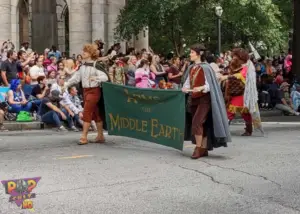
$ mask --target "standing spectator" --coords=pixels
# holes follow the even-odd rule
[[[50,97],[48,98],[44,98],[41,103],[40,110],[39,114],[40,114],[42,122],[46,123],[47,124],[54,124],[57,128],[58,131],[67,131],[65,127],[62,125],[62,121],[66,121],[68,123],[68,127],[72,130],[76,132],[79,130],[74,126],[73,121],[68,112],[65,106],[61,105],[60,104],[61,99],[60,99],[58,91],[52,91]]]
[[[7,58],[7,54],[9,50],[13,50],[15,49],[15,45],[9,40],[5,41],[4,41],[1,48],[1,62],[4,62]]]
[[[127,74],[126,72],[127,80],[127,85],[132,86],[134,87],[135,85],[135,78],[136,64],[137,60],[136,56],[132,55],[131,57],[130,55],[127,63],[128,64],[127,69]]]
[[[151,62],[150,68],[151,72],[153,72],[156,76],[155,81],[157,85],[161,80],[165,81],[166,72],[165,72],[164,68],[160,63],[160,57],[158,55],[154,55]]]
[[[168,76],[169,81],[173,84],[173,88],[176,89],[178,89],[181,82],[181,78],[183,74],[183,72],[181,72],[179,67],[180,63],[180,58],[178,57],[174,57],[172,60],[172,64],[170,68],[167,70]]]
[[[50,52],[48,54],[48,58],[52,58],[50,57],[55,56],[57,60],[60,60],[62,57],[61,52],[57,50],[56,46],[53,45]]]
[[[143,59],[139,65],[139,66],[135,73],[135,77],[136,87],[139,88],[152,88],[156,85],[154,81],[152,80],[155,80],[155,76],[154,73],[150,72],[149,66],[149,62],[147,60]]]
[[[25,41],[26,42],[23,42],[21,46],[22,46],[20,50],[25,51],[28,56],[30,55],[28,54],[31,54],[33,52],[31,48],[29,48],[29,42]]]
[[[24,80],[26,75],[25,70],[26,72],[29,68],[29,64],[34,57],[34,53],[31,53],[28,57],[25,51],[21,50],[18,53],[18,59],[17,63],[18,77],[19,79]]]
[[[111,59],[115,56],[119,55],[119,54],[121,47],[120,43],[116,43],[116,45],[115,43],[109,51],[111,52],[107,55],[110,55],[109,59],[110,58]]]
[[[18,78],[17,73],[18,75],[17,61],[16,63],[17,58],[17,55],[15,51],[11,50],[10,49],[7,53],[7,60],[4,61],[1,65],[1,72],[2,84],[5,86],[9,86],[9,84],[13,79],[17,79]]]
[[[66,78],[66,72],[64,68],[64,64],[61,60],[59,63],[58,61],[58,68],[57,66],[58,70],[57,73],[57,77],[60,78],[61,77],[62,78]]]
[[[36,65],[32,66],[29,71],[31,82],[30,84],[33,85],[37,85],[38,83],[37,79],[39,78],[37,77],[44,76],[45,78],[45,74],[43,64],[43,60],[42,58],[38,58],[36,62]]]
[[[47,66],[47,73],[50,71],[55,70],[57,73],[58,68],[57,70],[57,60],[56,56],[52,56],[50,57],[51,63],[51,64]]]
[[[75,69],[75,65],[74,61],[76,60],[70,59],[69,59],[65,61],[64,66],[65,78],[67,82],[72,76],[73,76],[76,71]]]
[[[50,49],[46,48],[44,51],[44,56],[43,61],[44,59],[43,65],[46,69],[47,67],[47,66],[51,64],[51,60],[48,58],[48,54],[50,51]]]
[[[112,82],[112,83],[120,85],[125,85],[125,79],[124,64],[120,59],[116,59],[114,64],[109,68],[109,75]]]
[[[8,92],[8,102],[10,106],[9,112],[16,113],[18,114],[21,110],[22,111],[30,112],[32,107],[32,103],[27,101],[24,93],[21,89],[21,81],[18,79],[13,79],[11,82],[10,89]]]

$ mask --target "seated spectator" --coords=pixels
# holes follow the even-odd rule
[[[49,87],[48,87],[46,78],[43,76],[39,77],[38,77],[37,81],[38,83],[39,84],[35,86],[32,91],[31,95],[36,98],[41,100],[42,99],[48,96],[50,91]]]
[[[283,71],[281,70],[279,70],[276,75],[275,82],[279,85],[281,85],[283,82],[284,81],[283,76]]]
[[[44,68],[42,64],[43,64],[43,60],[42,58],[38,58],[36,62],[36,66],[35,64],[34,66],[30,68],[29,73],[31,81],[30,84],[32,85],[36,85],[38,84],[37,80],[39,76],[45,76]]]
[[[32,107],[32,103],[27,101],[25,97],[24,93],[21,88],[21,81],[18,79],[13,79],[11,82],[10,89],[8,92],[8,102],[10,106],[9,111],[12,113],[17,113],[17,114],[21,111],[23,111],[30,112]]]
[[[51,87],[50,91],[54,91],[55,90],[59,91],[60,95],[64,94],[63,93],[63,90],[65,82],[65,79],[61,77],[60,76],[56,83],[54,83]]]
[[[300,112],[300,84],[296,83],[295,83],[293,87],[293,89],[291,93],[291,95],[293,106],[295,111]]]
[[[0,110],[0,132],[4,132],[9,131],[4,127],[4,123],[3,125],[4,122],[4,119],[5,111],[1,109]]]
[[[47,85],[49,85],[49,83],[52,87],[52,85],[57,83],[56,71],[53,70],[48,72]]]
[[[269,85],[268,92],[270,96],[270,98],[271,106],[274,108],[275,107],[277,102],[277,98],[279,87],[279,86],[275,81],[274,79],[272,83],[272,84]]]
[[[261,85],[260,88],[261,90],[259,94],[260,98],[260,103],[262,108],[264,108],[269,109],[271,106],[271,96],[269,92],[270,86],[271,84],[272,86],[272,77],[268,77],[267,79],[263,80]]]
[[[281,85],[279,91],[278,89],[277,99],[277,103],[275,107],[276,108],[282,111],[283,113],[291,115],[299,115],[299,112],[296,112],[294,109],[294,108],[289,92],[289,86],[290,86],[287,82],[283,82]]]
[[[39,115],[41,116],[42,123],[43,122],[47,124],[54,124],[57,128],[58,131],[67,131],[65,127],[62,125],[62,121],[64,121],[68,123],[68,127],[72,130],[76,132],[79,130],[74,126],[73,120],[68,112],[68,111],[66,106],[60,104],[61,99],[59,95],[59,92],[54,90],[55,91],[52,91],[49,97],[50,98],[44,98],[41,103]]]
[[[82,107],[80,98],[78,96],[78,92],[75,86],[68,88],[68,91],[65,91],[63,95],[63,100],[62,98],[61,104],[68,107],[71,111],[72,113],[70,114],[72,117],[75,123],[80,125],[82,128],[83,124],[83,120],[82,122],[83,114],[83,107]],[[97,131],[97,129],[95,121],[92,121],[91,125],[93,130],[96,131]]]

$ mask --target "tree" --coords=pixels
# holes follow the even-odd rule
[[[296,74],[299,79],[300,77],[300,37],[299,39],[300,33],[300,27],[299,23],[296,22],[300,20],[300,11],[299,13],[300,8],[300,4],[299,0],[294,0],[294,17],[293,21],[294,23],[293,38],[293,63],[292,68],[294,73]]]
[[[149,27],[150,39],[151,44],[154,50],[159,52],[164,51],[162,47],[172,47],[177,55],[181,55],[184,51],[183,44],[189,45],[198,42],[203,42],[212,50],[217,50],[217,18],[214,12],[215,5],[221,5],[224,10],[222,18],[222,44],[224,48],[232,48],[235,44],[248,45],[249,40],[254,44],[261,43],[269,50],[270,54],[283,49],[282,45],[287,39],[287,34],[285,34],[287,23],[279,20],[283,13],[273,1],[284,1],[282,0],[181,0],[128,0],[128,4],[121,12],[117,21],[116,35],[123,39],[130,39],[133,35],[137,35],[144,27]]]

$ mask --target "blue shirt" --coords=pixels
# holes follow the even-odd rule
[[[50,51],[48,54],[48,58],[52,57],[50,56],[55,56],[57,60],[58,59],[59,60],[62,56],[61,57],[61,52],[57,50],[56,52]]]

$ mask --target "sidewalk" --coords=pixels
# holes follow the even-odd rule
[[[11,131],[18,131],[39,130],[48,130],[52,131],[52,127],[45,125],[41,122],[36,121],[32,122],[23,122],[9,121],[5,121],[4,124],[5,128],[6,128]],[[262,121],[265,122],[279,122],[277,121],[284,122],[300,122],[300,116],[282,116],[281,112],[277,110],[269,110],[271,111],[262,110],[261,113]],[[242,119],[238,114],[233,122],[233,124],[237,124],[244,123]]]

